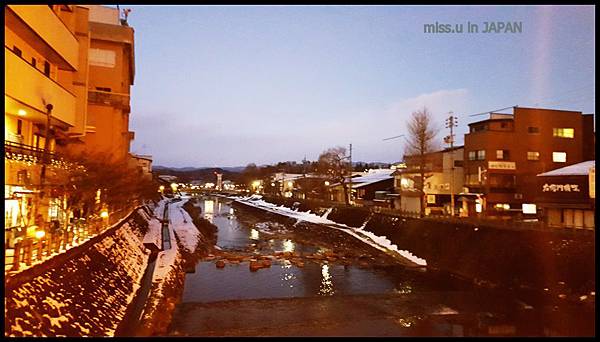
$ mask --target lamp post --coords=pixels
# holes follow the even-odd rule
[[[46,168],[47,160],[49,152],[49,139],[50,131],[51,115],[53,108],[53,104],[47,104],[46,107],[47,112],[46,118],[44,147],[42,155],[40,159],[41,163],[40,178],[39,192],[36,203],[34,211],[34,217],[37,222],[35,222],[38,226],[38,230],[41,228],[42,231],[44,231],[42,219],[38,221],[39,209],[41,205],[42,199],[44,198],[45,194],[44,188],[45,184],[46,172]]]

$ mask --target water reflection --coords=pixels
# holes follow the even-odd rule
[[[212,223],[213,223],[214,215],[214,201],[212,200],[205,200],[204,203],[204,218],[208,220]]]
[[[293,241],[291,240],[284,240],[283,243],[283,251],[286,252],[293,252],[295,248],[295,245]]]
[[[296,276],[292,271],[291,266],[292,266],[291,262],[287,260],[284,260],[284,264],[280,267],[285,270],[281,278],[282,282],[281,286],[285,286],[289,284],[289,288],[293,288],[294,287],[292,283],[291,283],[295,278],[296,280]]]
[[[333,288],[333,285],[332,278],[329,272],[329,267],[327,264],[323,264],[321,270],[322,278],[321,285],[319,290],[319,294],[321,295],[328,296],[332,296],[335,292]]]

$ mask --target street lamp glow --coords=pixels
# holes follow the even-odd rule
[[[255,182],[254,180],[252,184],[254,188],[258,187],[260,184],[260,180],[255,180]]]
[[[330,182],[329,181],[325,181],[324,184],[325,186],[329,186],[330,184]]]
[[[25,116],[27,113],[25,110],[21,109],[18,110],[18,115],[21,116]]]
[[[38,239],[40,239],[44,237],[45,236],[45,232],[42,230],[40,230],[35,232],[35,237]]]
[[[163,192],[165,188],[164,185],[160,185],[159,188],[160,192]]]
[[[105,209],[101,211],[100,216],[100,217],[104,218],[108,218],[109,214],[108,215],[108,210]]]
[[[291,181],[289,181],[288,184],[289,187],[292,187],[293,186],[293,182]]]
[[[177,191],[178,186],[177,183],[171,183],[171,185],[170,185],[172,189],[172,191],[175,191],[173,192]]]

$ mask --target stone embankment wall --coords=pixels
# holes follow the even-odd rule
[[[190,252],[183,245],[176,232],[172,234],[172,253],[176,253],[174,260],[162,281],[155,281],[152,285],[150,292],[150,299],[146,305],[145,309],[137,336],[163,336],[167,334],[172,315],[176,305],[180,302],[183,292],[186,271],[194,268],[199,259],[212,251],[213,247],[216,243],[216,237],[217,227],[202,217],[200,208],[194,205],[195,201],[190,198],[182,207],[189,215],[198,231],[198,242],[194,251]]]
[[[298,210],[322,214],[330,209],[327,219],[356,228],[361,227],[379,236],[385,236],[401,249],[405,249],[419,257],[426,259],[428,267],[443,270],[480,283],[516,288],[540,290],[550,293],[563,294],[575,300],[595,290],[595,236],[593,231],[510,229],[487,225],[484,223],[462,222],[458,220],[404,218],[380,213],[373,213],[367,208],[354,208],[341,206],[329,208],[320,202],[270,197],[264,197],[266,201],[289,207],[295,206]]]
[[[124,220],[83,244],[5,280],[5,336],[113,336],[115,330],[137,290],[148,260],[149,252],[143,245],[142,241],[147,228],[149,208],[143,207],[135,210]]]

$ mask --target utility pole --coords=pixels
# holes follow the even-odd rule
[[[450,183],[451,203],[451,216],[454,216],[455,211],[454,196],[454,169],[453,150],[454,136],[453,129],[458,123],[458,119],[454,116],[452,111],[449,112],[450,116],[446,120],[446,128],[450,128],[450,135],[445,138],[446,142],[450,144],[450,153],[451,175]]]
[[[352,176],[353,172],[352,157],[352,143],[350,143],[349,146],[349,154],[350,170],[349,189],[349,202],[352,206]]]

